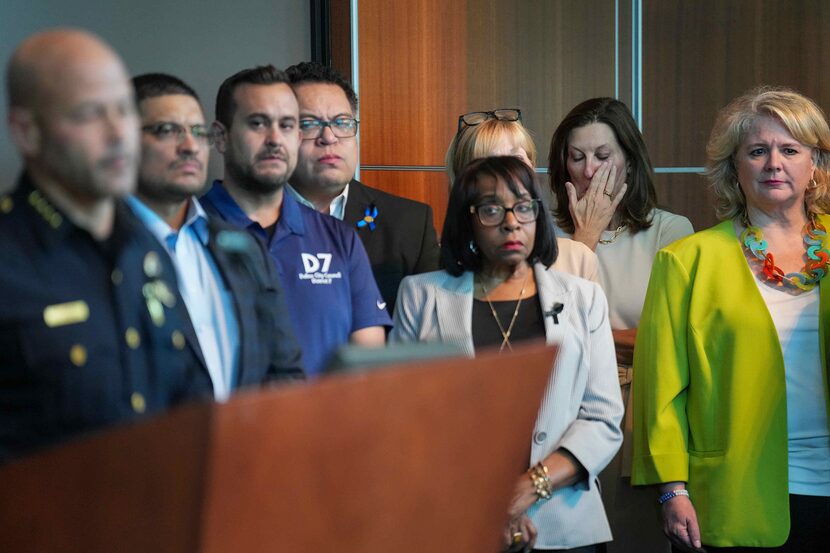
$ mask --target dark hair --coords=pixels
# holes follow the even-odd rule
[[[625,154],[629,171],[626,180],[628,187],[624,198],[618,207],[621,215],[621,224],[626,224],[632,234],[650,227],[652,223],[650,216],[657,203],[653,168],[642,136],[628,108],[624,103],[612,98],[595,98],[583,102],[572,109],[561,122],[552,136],[549,157],[550,186],[558,201],[554,213],[558,224],[564,231],[573,234],[574,225],[570,212],[565,182],[574,180],[567,171],[568,140],[572,130],[596,123],[604,123],[610,127]]]
[[[441,267],[453,276],[459,276],[465,271],[478,272],[482,267],[481,256],[473,252],[468,245],[474,239],[472,214],[469,209],[479,198],[477,182],[482,176],[489,176],[496,179],[502,179],[513,193],[518,196],[526,191],[540,203],[539,215],[536,221],[535,242],[529,258],[530,262],[539,262],[548,267],[552,265],[556,259],[558,252],[554,229],[549,210],[537,184],[534,171],[516,156],[495,156],[475,160],[468,165],[456,179],[451,189],[446,216],[441,237]]]
[[[199,101],[199,98],[195,90],[180,79],[172,75],[161,73],[148,73],[133,77],[131,80],[135,93],[136,103],[139,103],[145,99],[150,98],[169,95],[185,95],[190,96]]]
[[[334,69],[328,66],[315,62],[303,62],[290,66],[285,70],[293,87],[305,83],[323,83],[332,84],[340,87],[345,94],[355,115],[358,113],[358,99],[356,94],[350,83],[338,72]]]
[[[217,93],[215,109],[215,119],[226,127],[230,128],[236,106],[233,97],[235,89],[242,84],[269,85],[283,83],[290,86],[289,79],[285,72],[270,64],[242,70],[224,80]]]

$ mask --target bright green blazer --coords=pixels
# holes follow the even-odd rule
[[[726,221],[674,243],[656,254],[636,341],[633,389],[634,428],[632,484],[639,485],[685,480],[697,513],[704,544],[723,547],[736,546],[774,547],[783,544],[789,535],[787,414],[784,363],[778,335],[730,221]],[[828,396],[827,353],[830,310],[830,275],[820,283],[820,339],[824,381],[818,384]],[[821,223],[830,230],[830,216],[820,216]]]

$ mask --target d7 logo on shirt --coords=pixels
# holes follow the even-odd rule
[[[303,264],[304,272],[298,275],[300,280],[310,280],[312,284],[331,284],[333,279],[338,279],[342,278],[341,272],[330,273],[329,271],[333,257],[331,253],[319,253],[315,254],[301,253],[301,259]]]

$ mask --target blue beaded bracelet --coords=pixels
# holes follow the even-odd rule
[[[661,495],[658,499],[658,503],[661,505],[673,498],[677,496],[684,496],[689,497],[689,492],[685,489],[677,489],[665,493]]]

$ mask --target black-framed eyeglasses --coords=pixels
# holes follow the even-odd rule
[[[512,207],[508,208],[502,205],[489,203],[469,207],[470,213],[476,214],[480,222],[484,226],[496,226],[501,224],[505,219],[507,212],[512,212],[516,220],[520,223],[530,223],[537,219],[539,211],[539,201],[536,199],[518,201]]]
[[[150,125],[141,126],[142,131],[150,134],[156,137],[161,142],[180,144],[184,141],[186,133],[189,132],[195,141],[203,145],[210,146],[214,143],[214,135],[210,128],[205,125],[199,124],[186,127],[174,122],[161,122]]]
[[[330,128],[334,136],[338,138],[347,138],[356,136],[359,122],[357,119],[348,117],[338,117],[332,120],[326,121],[314,118],[306,118],[300,119],[299,124],[302,140],[318,139],[322,135],[326,127]]]
[[[475,126],[492,119],[507,121],[521,121],[521,110],[517,108],[501,108],[490,111],[479,111],[466,113],[459,116],[458,123],[458,131],[461,131],[464,125],[471,126]]]

